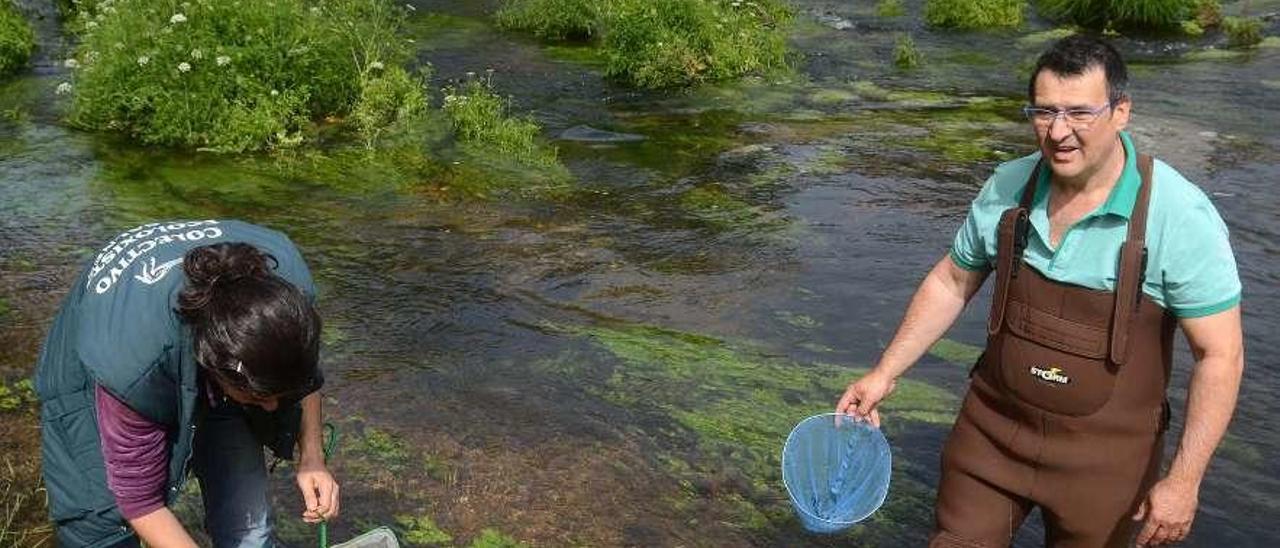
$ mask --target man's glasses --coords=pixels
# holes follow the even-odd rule
[[[1084,128],[1090,126],[1103,112],[1111,107],[1114,102],[1109,102],[1094,109],[1085,108],[1061,109],[1048,108],[1029,106],[1023,107],[1023,114],[1037,127],[1050,127],[1054,121],[1060,117],[1070,126],[1076,128]]]

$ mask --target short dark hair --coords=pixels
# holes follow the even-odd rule
[[[183,268],[188,281],[178,297],[178,313],[191,330],[196,360],[205,371],[224,383],[257,396],[266,397],[286,395],[295,396],[314,388],[319,378],[318,357],[321,322],[312,302],[295,286],[273,272],[274,257],[246,243],[223,243],[193,248],[185,254]]]
[[[1031,75],[1028,87],[1028,101],[1034,103],[1036,78],[1045,69],[1059,76],[1078,76],[1095,67],[1100,67],[1104,70],[1108,91],[1108,99],[1113,103],[1120,101],[1125,96],[1128,79],[1127,68],[1119,52],[1108,41],[1095,36],[1084,34],[1076,34],[1059,40],[1040,56]]]

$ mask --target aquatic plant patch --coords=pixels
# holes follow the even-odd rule
[[[1222,23],[1222,27],[1228,38],[1227,46],[1231,48],[1246,48],[1255,47],[1263,41],[1262,28],[1262,19],[1254,17],[1226,17]]]
[[[470,152],[473,159],[487,158],[510,161],[522,166],[528,166],[553,170],[557,168],[563,169],[558,163],[556,150],[540,141],[540,127],[532,118],[511,115],[510,99],[497,94],[488,79],[474,77],[459,85],[449,86],[444,89],[443,108],[446,117],[464,151]]]
[[[876,15],[879,17],[900,17],[906,15],[906,11],[904,6],[902,0],[880,0],[876,5]]]
[[[34,49],[34,35],[29,24],[21,13],[16,9],[11,0],[0,0],[0,77],[8,76],[26,65],[30,56]]]
[[[772,0],[726,2],[711,0],[624,0],[619,2],[603,42],[609,61],[605,74],[638,87],[657,88],[680,86],[727,79],[753,73],[765,73],[783,68],[786,64],[785,35],[780,28],[791,16],[785,6]]]
[[[968,29],[980,29],[996,27],[1016,27],[1022,24],[1026,4],[1026,0],[927,0],[924,11],[925,20],[931,26],[943,28]]]
[[[1197,0],[1037,0],[1036,7],[1041,14],[1049,18],[1072,23],[1089,29],[1105,29],[1109,28],[1142,30],[1146,29],[1159,30],[1176,28],[1191,16]]]
[[[96,2],[73,1],[75,16],[70,26],[80,34],[80,46],[66,63],[74,77],[59,89],[73,93],[71,121],[88,129],[124,132],[145,143],[230,151],[243,151],[297,144],[311,119],[345,116],[383,75],[409,58],[406,43],[396,36],[405,12],[387,1],[344,0],[204,1],[176,3],[162,0],[103,0]],[[406,101],[417,98],[401,93]]]
[[[785,27],[793,15],[785,3],[778,0],[510,0],[498,13],[499,24],[505,28],[524,31],[549,40],[592,40],[600,46],[607,61],[605,71],[608,76],[635,87],[660,88],[685,86],[780,70],[786,66]]]
[[[504,29],[528,32],[540,38],[550,40],[586,40],[599,36],[605,21],[605,12],[611,2],[603,0],[508,0],[498,12],[496,16],[499,26]]]
[[[635,411],[663,414],[695,438],[692,449],[674,441],[669,454],[659,457],[669,472],[688,484],[691,496],[706,496],[726,508],[735,526],[758,530],[782,526],[792,519],[781,485],[779,451],[793,425],[806,416],[827,411],[848,382],[866,371],[826,364],[804,364],[773,356],[749,343],[726,341],[715,337],[645,325],[629,324],[567,328],[569,332],[585,336],[613,356],[619,364],[603,374],[602,384],[587,389],[609,401]],[[958,405],[958,398],[948,391],[914,379],[901,379],[893,396],[884,402],[885,428],[894,435],[950,425]],[[885,509],[895,516],[915,515],[913,499],[925,497],[929,489],[907,475],[898,474],[898,494]],[[592,371],[559,371],[575,378],[600,377],[599,365],[584,359],[579,366]],[[679,435],[663,428],[656,436]]]

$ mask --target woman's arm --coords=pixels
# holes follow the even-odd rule
[[[301,401],[302,411],[301,426],[299,436],[299,461],[296,481],[303,495],[306,508],[303,514],[303,520],[312,523],[334,518],[338,515],[339,505],[339,486],[326,467],[323,449],[321,395],[318,391],[310,394]]]
[[[165,504],[165,490],[168,470],[167,431],[163,425],[153,423],[130,408],[99,385],[95,392],[95,405],[108,487],[115,498],[119,510],[142,540],[152,547],[182,547],[195,546],[194,542]]]
[[[195,548],[197,545],[172,512],[165,505],[141,517],[128,520],[136,533],[145,543],[149,548]]]

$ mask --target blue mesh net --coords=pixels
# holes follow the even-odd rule
[[[823,414],[810,417],[800,422],[789,435],[782,452],[782,472],[784,483],[801,524],[809,531],[817,533],[837,533],[872,515],[881,505],[888,492],[891,473],[891,454],[889,446],[880,430],[864,422],[857,422],[845,415]]]

